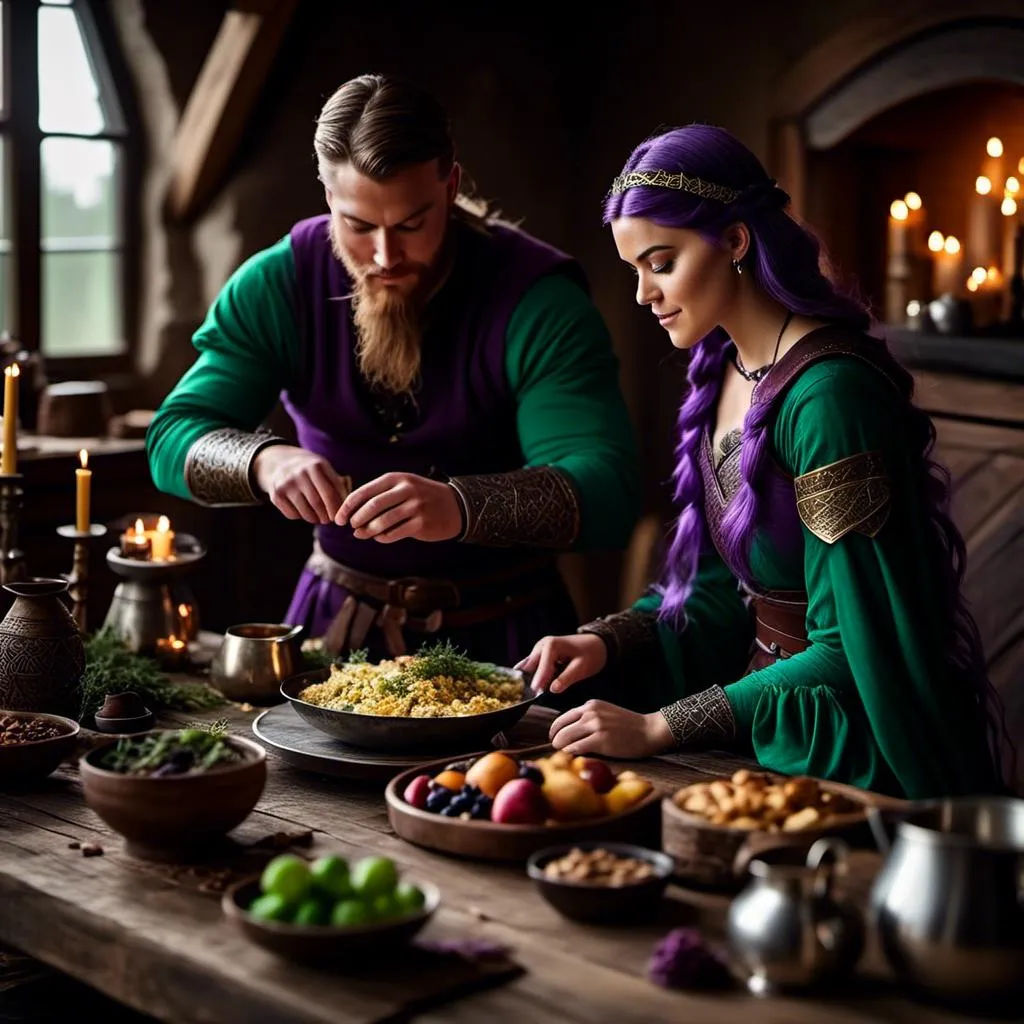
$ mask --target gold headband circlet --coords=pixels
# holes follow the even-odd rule
[[[729,203],[735,200],[740,193],[738,190],[707,182],[699,178],[689,176],[681,172],[670,172],[662,170],[654,171],[631,171],[614,178],[610,194],[618,194],[636,186],[650,186],[684,191],[706,199],[716,200],[723,203]]]

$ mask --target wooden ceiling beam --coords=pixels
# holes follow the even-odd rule
[[[226,13],[187,102],[175,139],[172,158],[173,164],[168,194],[168,209],[173,218],[184,220],[194,217],[217,191],[242,138],[250,114],[272,65],[297,4],[297,0],[238,0]]]

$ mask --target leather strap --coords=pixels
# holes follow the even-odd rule
[[[795,591],[753,595],[750,603],[755,615],[755,631],[754,646],[748,672],[765,667],[782,658],[787,658],[804,650],[810,646],[806,631],[807,598],[803,592]]]

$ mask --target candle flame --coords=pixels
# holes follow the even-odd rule
[[[190,607],[186,604],[183,603],[178,606],[178,611],[179,615],[183,618],[187,618],[190,614]]]
[[[986,147],[986,152],[989,157],[998,158],[1003,155],[1004,149],[1002,141],[997,137],[992,137],[987,140]]]
[[[179,650],[185,647],[185,642],[182,640],[175,637],[170,638],[170,646],[176,650]]]
[[[142,536],[145,531],[144,524],[141,518],[137,518],[134,527],[134,531],[137,536]]]
[[[1020,158],[1017,169],[1019,174],[1024,175],[1024,158]]]
[[[988,281],[997,282],[1001,276],[1000,271],[995,266],[990,266],[987,270],[986,277]]]
[[[1013,176],[1009,176],[1006,180],[1005,185],[1005,192],[1015,196],[1020,190],[1020,184],[1019,179]]]
[[[971,277],[978,285],[987,279],[987,273],[984,267],[976,267],[972,270]]]
[[[891,205],[890,210],[891,216],[898,221],[903,221],[907,219],[909,215],[907,203],[903,200],[895,200]]]
[[[973,276],[967,280],[966,285],[968,291],[972,292],[977,292],[979,288],[979,285]]]
[[[20,367],[16,364],[12,364],[4,369],[4,374],[12,378],[17,378],[20,374]]]
[[[944,245],[945,239],[941,232],[935,230],[930,233],[927,241],[928,249],[933,252],[938,252],[942,250]]]
[[[83,469],[87,468],[88,462],[88,454],[87,450],[83,449],[79,451],[79,455],[81,466]]]
[[[1012,197],[1008,196],[1002,200],[1000,209],[1002,214],[1007,217],[1011,217],[1015,215],[1017,211],[1017,203]]]
[[[958,239],[954,236],[950,235],[945,239],[944,246],[945,252],[951,255],[955,255],[960,252],[961,245]]]
[[[975,186],[977,194],[982,195],[988,195],[992,189],[992,185],[991,180],[986,176],[982,175],[977,177]]]
[[[157,531],[164,533],[168,532],[170,529],[170,522],[168,516],[160,516],[157,525]]]
[[[909,209],[910,211],[917,211],[923,206],[922,199],[918,193],[911,191],[906,194],[904,201]]]

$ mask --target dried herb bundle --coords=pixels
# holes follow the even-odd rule
[[[201,683],[171,683],[153,659],[132,653],[117,635],[105,629],[85,638],[86,668],[82,681],[82,706],[79,720],[86,721],[102,707],[106,695],[132,691],[136,692],[150,710],[200,710],[222,706],[225,702],[224,697],[215,690]]]

